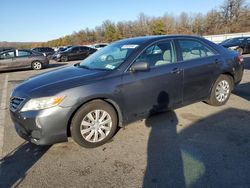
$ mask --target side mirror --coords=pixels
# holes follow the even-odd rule
[[[136,62],[138,63],[134,63],[130,68],[131,73],[132,72],[143,71],[148,71],[149,69],[149,64],[146,62]]]

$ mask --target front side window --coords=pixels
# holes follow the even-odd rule
[[[108,46],[96,52],[92,55],[87,58],[80,63],[80,67],[92,69],[111,70],[113,70],[119,67],[129,56],[135,49],[139,47],[139,45],[137,44],[127,44],[123,42],[119,42]]]
[[[28,51],[20,50],[18,50],[17,56],[20,57],[30,56],[32,54]]]
[[[89,48],[87,47],[80,47],[80,51],[83,52],[89,51]]]
[[[73,49],[72,47],[72,52],[77,52],[81,49],[78,47],[74,47]]]
[[[172,42],[171,41],[167,41],[165,42],[160,42],[153,45],[152,45],[144,50],[140,56],[136,59],[135,63],[138,62],[144,62],[148,63],[151,68],[154,67],[165,65],[176,62],[176,57],[174,47]]]
[[[197,41],[191,40],[179,40],[179,43],[182,56],[183,60],[184,61],[188,60],[201,58],[215,55],[215,53],[205,45],[202,43]]]
[[[0,55],[0,59],[8,59],[16,57],[15,56],[14,51],[8,51],[10,52],[6,52]]]

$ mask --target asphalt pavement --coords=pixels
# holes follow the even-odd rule
[[[1,109],[0,130],[0,156],[2,156],[0,170],[0,187],[102,187],[186,187],[216,187],[221,188],[250,187],[250,60],[250,56],[246,56],[245,70],[243,79],[240,85],[236,88],[227,104],[221,107],[213,107],[201,102],[165,113],[153,116],[137,122],[132,123],[124,128],[120,129],[110,142],[97,148],[91,149],[81,148],[70,139],[67,143],[56,144],[52,146],[38,146],[25,142],[16,134],[7,109],[8,97],[15,86],[24,80],[31,76],[75,63],[76,62],[62,63],[53,62],[50,68],[41,71],[25,70],[0,73],[0,99],[7,107]],[[7,87],[4,86],[7,76]]]

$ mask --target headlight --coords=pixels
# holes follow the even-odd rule
[[[58,59],[61,55],[62,54],[57,54],[56,56]]]
[[[56,106],[60,104],[64,98],[65,97],[59,96],[56,96],[52,97],[45,97],[41,98],[31,99],[25,104],[21,110],[21,112],[28,111],[36,110],[40,110],[50,108]]]

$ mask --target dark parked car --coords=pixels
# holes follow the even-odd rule
[[[59,61],[66,62],[70,60],[80,60],[84,59],[90,55],[97,51],[98,50],[89,47],[83,46],[73,46],[63,51],[58,52],[56,56],[56,60]]]
[[[0,47],[0,52],[11,50],[15,50],[17,48],[5,47]]]
[[[58,50],[52,55],[51,59],[56,60],[57,58],[57,54],[61,53],[62,52],[68,50],[66,49],[73,47],[71,46],[67,46],[63,47],[58,48]]]
[[[227,48],[238,51],[241,54],[246,54],[250,53],[250,37],[238,37],[236,38],[228,39],[224,41],[221,43],[219,44],[222,46],[226,48]]]
[[[15,69],[26,68],[30,68],[30,67],[35,70],[39,70],[48,66],[49,62],[49,61],[46,57],[39,53],[29,50],[8,50],[10,51],[5,51],[0,53],[0,71],[10,70]]]
[[[53,49],[49,47],[36,47],[38,48],[34,48],[31,50],[41,53],[49,59],[51,58],[51,56],[55,53],[54,49]]]
[[[13,90],[10,101],[10,113],[18,134],[22,137],[38,145],[51,144],[66,141],[69,135],[80,145],[87,147],[96,147],[106,142],[113,136],[117,129],[134,120],[139,119],[158,112],[176,108],[199,101],[205,101],[211,105],[218,106],[225,104],[228,100],[231,92],[235,85],[241,81],[243,73],[243,58],[236,52],[228,50],[202,38],[191,36],[148,36],[118,41],[97,52],[78,64],[34,77],[24,82]]]

